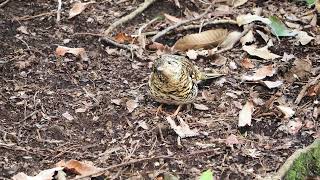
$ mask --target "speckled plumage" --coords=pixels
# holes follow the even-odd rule
[[[175,55],[163,55],[155,61],[152,68],[152,72],[148,83],[149,87],[149,92],[152,97],[157,101],[161,103],[179,105],[192,103],[195,99],[198,93],[198,82],[205,79],[217,77],[217,74],[206,74],[202,72],[194,65],[190,61],[184,57]]]

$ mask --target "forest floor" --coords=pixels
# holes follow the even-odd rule
[[[71,2],[63,2],[60,23],[56,22],[57,1],[35,1],[14,0],[0,8],[0,173],[0,178],[9,178],[22,171],[29,175],[36,175],[42,170],[54,167],[55,163],[64,160],[76,159],[80,161],[90,161],[97,167],[101,168],[141,159],[141,161],[110,169],[106,175],[111,178],[126,179],[135,177],[148,179],[164,172],[168,172],[183,179],[195,179],[203,170],[212,169],[217,179],[251,179],[264,177],[269,173],[277,171],[289,156],[298,149],[310,144],[320,136],[319,105],[319,85],[312,95],[301,98],[301,102],[294,103],[302,88],[319,74],[320,59],[319,36],[319,18],[316,26],[309,26],[304,22],[299,22],[302,27],[307,26],[304,30],[316,38],[308,44],[303,46],[295,43],[293,37],[276,38],[270,51],[281,56],[285,53],[295,55],[291,60],[282,59],[266,60],[248,55],[238,44],[232,49],[221,54],[225,58],[225,62],[216,63],[214,57],[199,57],[192,62],[203,69],[211,68],[227,74],[222,77],[201,84],[196,103],[209,108],[183,108],[178,115],[193,129],[198,129],[199,135],[192,137],[179,139],[166,120],[166,115],[174,112],[176,106],[164,105],[163,112],[157,118],[155,113],[159,104],[147,95],[147,85],[151,64],[157,56],[156,51],[148,48],[144,50],[142,58],[132,57],[131,52],[111,45],[102,44],[96,34],[101,34],[113,22],[137,8],[142,1],[99,1],[90,5],[78,16],[68,19]],[[155,17],[164,13],[180,18],[185,16],[186,9],[199,14],[209,6],[201,1],[180,1],[181,7],[177,7],[173,1],[158,0],[137,17],[112,31],[111,36],[122,32],[132,35],[144,24]],[[250,1],[240,7],[234,8],[228,13],[224,12],[219,18],[235,19],[239,14],[252,13],[253,7],[262,7],[264,16],[273,15],[284,16],[291,13],[297,17],[310,10],[304,2],[270,1]],[[272,64],[278,71],[270,80],[280,79],[284,81],[283,86],[270,89],[259,83],[244,81],[240,78],[250,70],[239,66],[244,58],[250,58],[256,67]],[[252,115],[252,125],[244,128],[238,128],[239,113],[248,100],[255,101],[255,109]],[[56,56],[55,51],[58,45],[85,49],[89,60],[77,59],[72,53],[60,58]],[[198,29],[174,31],[160,38],[159,42],[171,46],[183,35],[198,32]],[[241,31],[242,27],[232,24],[205,25],[202,30],[221,28]],[[143,31],[160,31],[171,24],[164,18]],[[303,74],[293,81],[287,77],[294,68],[304,69]],[[292,117],[286,118],[278,106],[291,107],[295,112]],[[299,67],[292,62],[303,59],[309,67]],[[256,34],[257,44],[265,43],[260,36]],[[258,24],[254,29],[264,30],[263,26]],[[201,24],[201,19],[193,23]],[[135,108],[129,113],[130,108]]]

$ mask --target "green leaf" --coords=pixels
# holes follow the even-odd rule
[[[305,1],[308,5],[308,7],[310,7],[315,4],[315,0],[305,0]]]
[[[271,22],[272,23],[268,25],[271,27],[272,31],[272,33],[278,37],[287,36],[293,36],[297,35],[297,32],[292,31],[292,30],[287,28],[286,26],[278,17],[274,16],[270,16],[269,19]]]
[[[209,170],[208,168],[208,170],[202,173],[200,177],[200,180],[213,180],[213,173],[210,168]]]

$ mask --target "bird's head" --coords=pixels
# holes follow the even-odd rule
[[[160,78],[161,79],[174,80],[178,80],[182,71],[182,67],[181,58],[180,56],[172,55],[162,55],[160,58],[155,61],[153,68],[154,73],[156,73]]]

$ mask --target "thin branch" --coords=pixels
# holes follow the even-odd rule
[[[129,14],[128,15],[121,18],[109,26],[109,27],[105,32],[106,37],[113,29],[122,24],[132,19],[142,12],[153,3],[157,0],[145,0],[143,4],[134,11]]]
[[[7,0],[5,1],[0,4],[0,8],[4,7],[10,0]]]
[[[56,12],[45,12],[47,13],[43,13],[36,15],[32,16],[28,16],[27,14],[27,16],[19,17],[15,17],[14,20],[21,21],[28,20],[44,16],[48,16],[53,14]]]
[[[117,47],[128,50],[132,51],[133,49],[134,48],[129,45],[121,44],[109,38],[104,36],[105,37],[103,37],[99,40],[108,44],[110,44]]]
[[[56,18],[57,23],[60,21],[61,13],[62,1],[60,0],[58,0],[58,4],[57,15],[57,20]]]
[[[152,41],[155,42],[156,40],[170,31],[184,24],[194,21],[201,19],[203,17],[208,13],[212,6],[210,5],[205,11],[205,12],[198,16],[191,19],[185,20],[177,23],[171,26],[170,26],[162,31],[161,31],[154,36],[153,35]]]
[[[320,73],[316,78],[309,80],[309,81],[302,89],[296,99],[294,103],[297,104],[299,104],[303,98],[305,96],[306,92],[310,86],[314,85],[318,82],[320,78]]]

